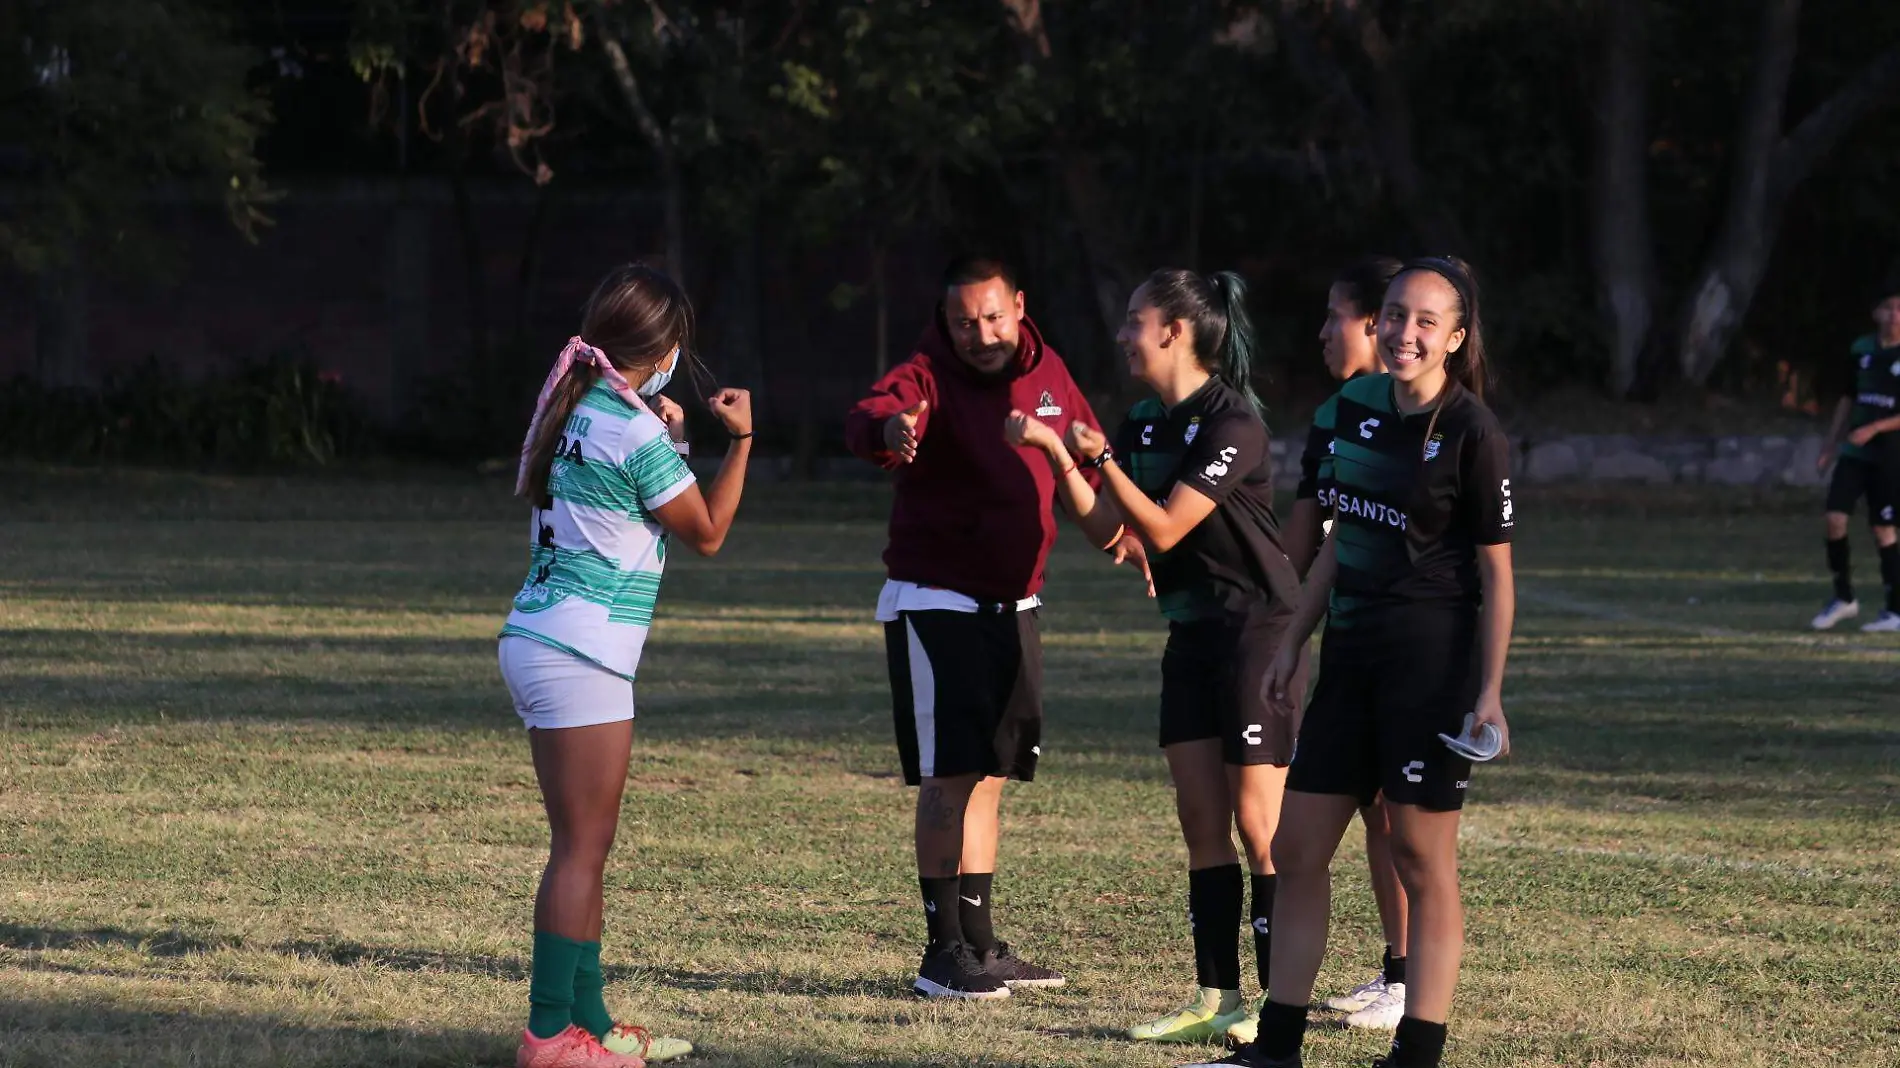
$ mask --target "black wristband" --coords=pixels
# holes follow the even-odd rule
[[[1094,458],[1079,461],[1077,466],[1100,469],[1114,457],[1112,447],[1105,445],[1103,451]]]

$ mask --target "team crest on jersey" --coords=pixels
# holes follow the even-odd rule
[[[1443,439],[1443,434],[1433,434],[1424,447],[1423,459],[1427,462],[1435,459],[1439,454]]]
[[[1860,367],[1863,369],[1868,369],[1871,365],[1871,354],[1863,354],[1860,359]]]
[[[1200,416],[1191,417],[1189,424],[1185,430],[1184,439],[1184,444],[1192,444],[1198,433],[1200,422]]]
[[[1039,404],[1035,411],[1036,416],[1045,418],[1063,415],[1063,409],[1056,404],[1052,394],[1045,389],[1040,395]]]
[[[1890,374],[1897,377],[1900,377],[1900,360],[1896,360],[1890,367]]]

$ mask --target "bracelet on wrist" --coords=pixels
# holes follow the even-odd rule
[[[1079,461],[1078,466],[1100,469],[1113,458],[1113,447],[1105,446],[1101,453],[1095,457]]]

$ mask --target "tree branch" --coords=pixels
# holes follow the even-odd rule
[[[1816,164],[1842,138],[1871,112],[1894,101],[1896,89],[1900,89],[1900,45],[1896,45],[1873,60],[1858,76],[1827,99],[1781,140],[1774,153],[1774,184],[1778,194],[1784,196],[1803,180]]]

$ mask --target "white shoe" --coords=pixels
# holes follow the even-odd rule
[[[1369,1004],[1346,1017],[1344,1023],[1350,1028],[1376,1030],[1395,1030],[1404,1013],[1406,997],[1404,983],[1392,983],[1386,985],[1382,993]]]
[[[1900,613],[1889,610],[1883,612],[1874,620],[1864,625],[1860,629],[1864,633],[1900,632]]]
[[[1842,601],[1834,598],[1812,621],[1811,628],[1817,630],[1828,630],[1847,619],[1853,618],[1859,614],[1858,601]]]
[[[1387,990],[1387,982],[1382,972],[1372,980],[1357,987],[1342,995],[1327,1000],[1322,1004],[1325,1008],[1336,1011],[1351,1013],[1362,1009],[1376,1001]]]

